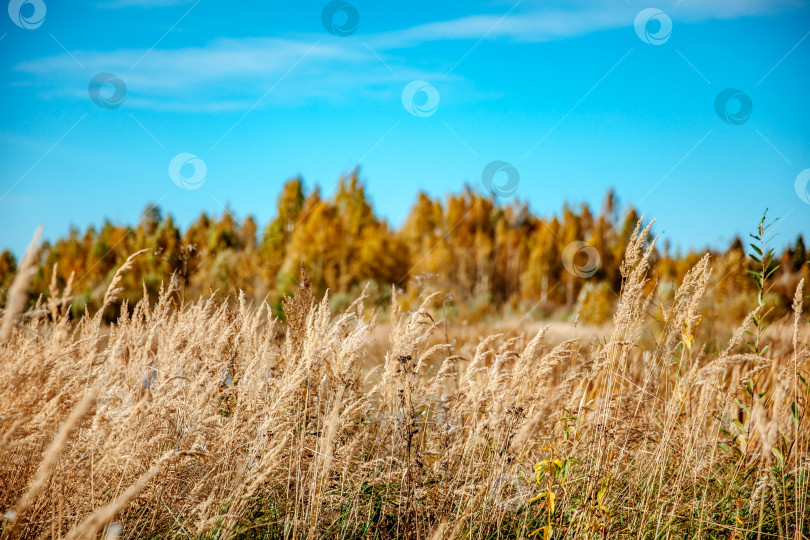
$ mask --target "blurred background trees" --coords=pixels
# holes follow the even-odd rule
[[[138,223],[130,227],[107,222],[97,229],[71,230],[66,237],[40,247],[40,269],[30,288],[30,302],[47,293],[54,272],[60,289],[73,275],[73,316],[98,307],[111,276],[131,253],[145,248],[150,251],[138,258],[135,270],[124,275],[122,299],[133,301],[144,293],[155,296],[161,287],[171,287],[180,303],[214,292],[223,300],[242,290],[251,300],[269,301],[279,315],[282,298],[293,291],[303,266],[318,296],[330,290],[334,309],[346,306],[365,288],[378,308],[386,309],[392,285],[398,289],[406,306],[435,291],[443,292],[444,316],[468,319],[528,312],[540,317],[564,317],[578,314],[585,322],[600,323],[608,319],[621,285],[620,262],[639,215],[633,207],[620,209],[614,192],[607,193],[601,209],[596,214],[585,204],[576,209],[565,204],[558,215],[537,216],[520,200],[504,204],[469,188],[440,200],[420,192],[400,230],[394,230],[374,212],[356,172],[340,181],[334,194],[326,198],[316,189],[307,191],[300,177],[285,183],[268,224],[261,233],[252,216],[239,221],[227,210],[218,216],[202,214],[184,232],[156,206],[146,206]],[[744,273],[749,264],[742,241],[736,240],[727,250],[712,254],[717,269],[711,283],[710,316],[739,321],[750,306],[755,287]],[[771,294],[778,314],[787,312],[799,276],[810,277],[807,249],[801,236],[783,251]],[[656,283],[662,300],[699,257],[699,253],[673,254],[660,245],[653,261]],[[596,248],[602,261],[594,275],[584,279],[565,270],[562,258],[566,245],[581,240]],[[15,273],[16,259],[7,251],[0,254],[0,305]]]

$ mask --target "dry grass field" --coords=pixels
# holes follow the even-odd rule
[[[803,318],[804,282],[796,290],[793,313],[767,327],[765,307],[755,305],[719,348],[700,317],[711,269],[707,257],[699,261],[665,302],[650,285],[648,231],[637,228],[624,257],[621,296],[610,326],[546,325],[520,320],[493,326],[447,326],[435,316],[431,296],[412,312],[400,311],[395,296],[388,319],[379,325],[362,298],[337,316],[329,310],[329,298],[314,298],[305,283],[285,305],[286,322],[278,321],[267,307],[238,298],[231,304],[203,299],[177,307],[177,296],[167,285],[157,301],[124,305],[114,325],[103,322],[103,310],[115,301],[121,276],[132,270],[128,261],[109,285],[102,309],[76,321],[67,316],[71,290],[54,290],[24,314],[22,301],[32,261],[21,261],[0,328],[0,504],[5,513],[1,537],[130,538],[601,538],[786,538],[798,540],[809,537],[810,445],[808,408],[809,324]]]

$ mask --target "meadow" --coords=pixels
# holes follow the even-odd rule
[[[114,272],[98,309],[71,317],[71,282],[60,288],[54,277],[49,291],[28,307],[26,291],[38,264],[33,248],[20,262],[8,294],[0,330],[0,505],[5,512],[1,538],[427,538],[807,538],[810,470],[808,415],[810,350],[803,278],[795,288],[791,311],[777,317],[767,303],[773,252],[762,251],[748,314],[726,329],[705,318],[712,302],[712,261],[708,254],[697,261],[671,292],[650,280],[655,241],[640,221],[630,236],[620,269],[619,297],[608,321],[600,327],[579,322],[548,325],[524,318],[492,324],[442,321],[440,296],[425,291],[405,310],[395,288],[387,309],[370,304],[363,295],[336,313],[327,294],[316,294],[304,273],[278,318],[270,305],[238,295],[224,302],[208,295],[185,303],[168,279],[155,297],[120,302],[121,285],[143,253],[135,252]]]

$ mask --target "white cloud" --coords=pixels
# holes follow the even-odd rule
[[[120,8],[133,7],[150,8],[169,7],[192,4],[195,0],[108,0],[97,3],[97,6],[103,8]]]
[[[453,40],[475,42],[482,38],[523,42],[539,42],[568,39],[594,32],[631,27],[640,6],[629,6],[619,1],[590,0],[563,3],[526,1],[504,18],[511,6],[501,5],[502,13],[465,16],[457,19],[427,23],[400,30],[335,39],[321,35],[302,35],[292,38],[260,38],[218,39],[203,46],[172,49],[155,49],[144,56],[145,50],[71,51],[87,67],[84,71],[65,53],[19,64],[14,68],[31,80],[14,81],[7,84],[35,84],[47,97],[66,96],[87,97],[86,90],[90,78],[98,72],[111,72],[121,77],[128,86],[127,104],[137,108],[198,110],[228,110],[249,108],[273,85],[278,85],[266,102],[295,103],[313,97],[337,100],[353,95],[389,99],[412,79],[438,81],[456,58],[433,60],[433,69],[421,70],[404,68],[394,55],[405,55],[404,49],[424,43]],[[668,11],[675,24],[758,15],[798,7],[795,0],[683,0]],[[167,5],[181,0],[110,0],[121,4],[149,6]],[[396,67],[396,76],[367,49],[364,42],[369,44],[375,53]],[[442,82],[452,84],[464,80],[455,75]]]
[[[242,39],[219,39],[204,46],[175,49],[156,49],[145,55],[143,50],[120,50],[107,52],[75,50],[71,53],[85,65],[84,70],[66,54],[57,55],[18,64],[15,70],[32,78],[44,97],[66,97],[87,99],[87,87],[91,77],[100,72],[114,73],[127,84],[127,103],[128,107],[161,110],[219,111],[249,108],[271,88],[275,87],[266,102],[296,103],[308,98],[340,99],[361,92],[369,96],[393,96],[408,81],[416,78],[435,79],[442,75],[421,70],[401,69],[395,76],[357,40],[341,40],[330,43],[314,40],[270,38],[246,38]]]
[[[382,48],[400,48],[413,46],[424,42],[450,40],[477,40],[486,35],[486,39],[508,39],[525,42],[543,42],[571,38],[598,31],[632,27],[635,16],[646,5],[628,5],[619,1],[609,2],[602,0],[582,0],[578,2],[525,2],[504,18],[510,7],[501,5],[501,12],[489,14],[477,14],[446,21],[433,22],[371,36],[369,41]],[[656,5],[676,21],[691,23],[719,19],[730,19],[783,11],[804,5],[805,1],[791,0],[684,0],[680,2],[668,2],[671,7]]]

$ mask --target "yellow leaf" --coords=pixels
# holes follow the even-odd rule
[[[682,331],[682,337],[685,345],[687,349],[691,349],[694,340],[696,327],[698,326],[702,319],[701,315],[695,322],[695,323],[689,326],[685,323],[683,324]]]

